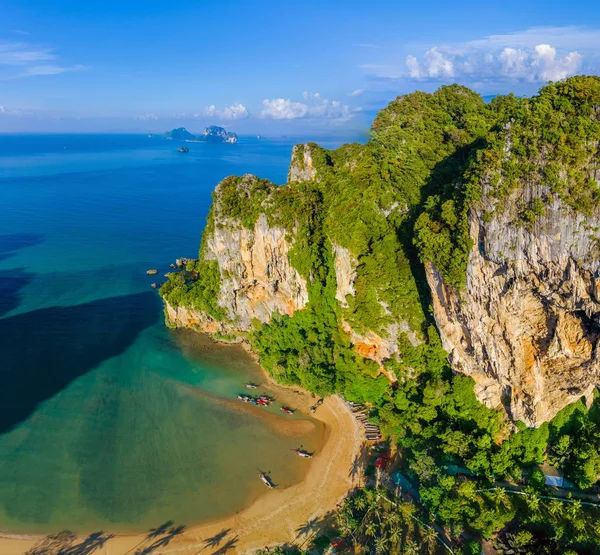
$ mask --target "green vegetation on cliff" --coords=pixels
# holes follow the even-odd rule
[[[561,547],[576,545],[586,549],[599,544],[600,529],[586,525],[579,530],[575,516],[567,523],[548,517],[550,508],[526,509],[527,503],[498,500],[490,490],[493,480],[521,480],[524,472],[549,459],[581,487],[593,487],[600,474],[600,416],[596,406],[589,412],[581,402],[562,411],[552,423],[512,433],[501,412],[487,408],[476,400],[472,379],[452,373],[430,314],[430,300],[422,262],[432,262],[450,286],[463,287],[471,242],[468,226],[468,209],[488,199],[504,200],[522,182],[545,184],[572,209],[588,214],[600,198],[597,184],[589,173],[600,142],[600,79],[581,77],[546,86],[535,98],[498,97],[487,106],[478,95],[461,86],[443,87],[431,94],[418,92],[398,98],[376,116],[371,140],[366,145],[350,144],[330,152],[310,143],[295,149],[289,183],[284,187],[250,176],[226,178],[218,187],[193,279],[175,275],[160,290],[170,304],[194,306],[218,320],[224,317],[217,302],[221,276],[215,263],[205,259],[206,243],[216,225],[252,228],[263,213],[270,225],[286,229],[291,246],[290,264],[308,281],[308,305],[291,316],[275,314],[268,323],[256,322],[248,338],[266,370],[283,384],[298,384],[320,394],[339,393],[370,406],[370,417],[401,449],[405,473],[417,487],[421,502],[436,523],[480,537],[510,538],[521,529],[539,539],[543,522],[551,520],[562,527],[551,540]],[[349,327],[357,334],[376,333],[383,341],[393,335],[400,354],[384,361],[384,370],[398,379],[392,385],[376,362],[358,354]],[[336,298],[335,248],[346,248],[355,264],[354,294],[341,303]],[[546,197],[522,205],[520,225],[531,226],[543,215]],[[448,465],[458,466],[475,477],[465,483],[443,470]],[[485,218],[503,207],[487,201]],[[363,517],[362,508],[352,507],[353,518]]]
[[[550,192],[534,199],[520,210],[521,225],[530,226],[544,213],[544,205],[556,194],[567,206],[586,215],[590,214],[600,200],[600,187],[596,179],[600,138],[600,78],[580,76],[543,87],[538,95],[531,98],[517,98],[513,95],[495,98],[486,109],[489,130],[482,140],[471,145],[465,165],[434,194],[425,201],[424,208],[415,225],[415,242],[423,259],[432,261],[448,283],[460,288],[464,285],[468,253],[472,245],[467,224],[468,209],[473,204],[485,208],[484,218],[491,219],[495,210],[502,211],[510,194],[524,184],[535,188],[546,187]]]

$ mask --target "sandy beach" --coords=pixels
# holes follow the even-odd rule
[[[233,516],[187,528],[177,535],[159,534],[152,538],[142,535],[116,535],[104,543],[86,551],[82,549],[76,553],[93,553],[98,555],[171,554],[191,555],[197,554],[251,553],[264,546],[292,542],[301,544],[305,538],[298,530],[309,522],[318,520],[331,511],[353,486],[351,467],[358,456],[363,439],[360,428],[347,407],[339,397],[329,397],[318,409],[314,418],[323,422],[326,428],[326,439],[322,450],[309,462],[310,467],[304,479],[299,483],[288,488],[267,491],[251,505]],[[4,555],[23,555],[29,551],[36,555],[61,553],[54,548],[41,549],[45,536],[0,536],[0,552]],[[307,413],[316,399],[306,392],[279,386],[271,382],[268,389],[277,392],[279,398]],[[85,545],[86,535],[72,541],[72,546]]]

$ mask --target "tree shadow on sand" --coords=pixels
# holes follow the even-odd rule
[[[362,444],[359,453],[355,456],[353,460],[348,475],[352,480],[353,484],[358,477],[359,480],[362,476],[362,472],[366,465],[365,463],[367,459],[369,449],[367,445]]]
[[[229,533],[232,530],[228,528],[222,530],[213,536],[204,540],[205,548],[214,548],[218,546]]]
[[[149,555],[155,553],[160,553],[162,548],[166,547],[174,538],[182,534],[186,527],[183,525],[173,526],[169,527],[172,521],[170,521],[155,529],[151,529],[145,541],[153,540],[150,544],[140,547],[135,551],[135,555]]]
[[[113,538],[115,534],[106,534],[101,531],[90,534],[78,543],[76,534],[70,531],[65,530],[58,533],[49,535],[28,550],[24,555],[90,555],[104,547],[106,542]]]
[[[218,549],[211,554],[213,555],[224,555],[233,549],[237,546],[238,540],[237,536],[233,536],[235,537],[231,538],[224,544]]]

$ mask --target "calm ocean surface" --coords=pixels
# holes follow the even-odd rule
[[[270,471],[275,481],[285,487],[299,480],[307,463],[290,453],[301,442],[308,449],[322,441],[321,428],[300,440],[279,436],[266,422],[246,416],[217,401],[221,398],[232,399],[246,380],[259,379],[258,368],[241,349],[217,346],[189,331],[171,332],[164,326],[161,301],[150,287],[178,256],[196,256],[214,186],[226,175],[252,173],[284,183],[294,141],[243,138],[235,145],[188,144],[189,154],[176,153],[178,143],[142,135],[0,135],[0,530],[12,532],[47,532],[66,528],[82,532],[98,529],[142,531],[168,520],[187,524],[230,514],[244,507],[265,490],[257,476],[257,468]],[[144,275],[147,268],[159,268],[160,274],[154,278]],[[335,147],[342,141],[324,141],[322,146]]]

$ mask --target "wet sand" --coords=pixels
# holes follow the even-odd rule
[[[342,400],[337,397],[329,397],[318,409],[314,417],[326,426],[326,439],[321,451],[307,463],[310,467],[304,479],[299,483],[288,488],[269,490],[247,508],[232,516],[185,529],[182,533],[145,553],[190,555],[197,554],[252,553],[263,546],[289,542],[302,543],[304,538],[298,530],[307,523],[325,517],[353,486],[351,474],[351,468],[359,452],[363,440],[359,426]],[[120,555],[150,548],[158,540],[139,535],[118,535],[110,539],[100,548],[92,552],[98,555]],[[279,401],[296,407],[306,414],[316,400],[308,393],[270,383],[268,388],[275,393]],[[0,552],[4,555],[22,555],[41,541],[44,537],[24,536],[0,536]],[[75,542],[83,541],[84,536]],[[295,422],[291,420],[284,425]]]
[[[268,411],[263,407],[257,406],[251,403],[245,403],[235,399],[227,399],[210,393],[197,387],[178,385],[187,392],[198,397],[208,400],[212,403],[226,407],[229,411],[236,412],[243,414],[247,417],[256,418],[266,425],[274,432],[280,436],[285,437],[302,437],[307,435],[314,431],[316,427],[315,423],[305,419],[293,419],[281,413],[276,413]],[[268,387],[262,387],[259,392],[273,395],[273,388],[270,384]],[[286,401],[283,402],[290,404],[290,400],[295,397],[284,394]],[[282,401],[282,397],[277,397],[276,404],[280,405]],[[256,395],[254,391],[249,391],[248,395]],[[307,408],[304,412],[308,412]]]

